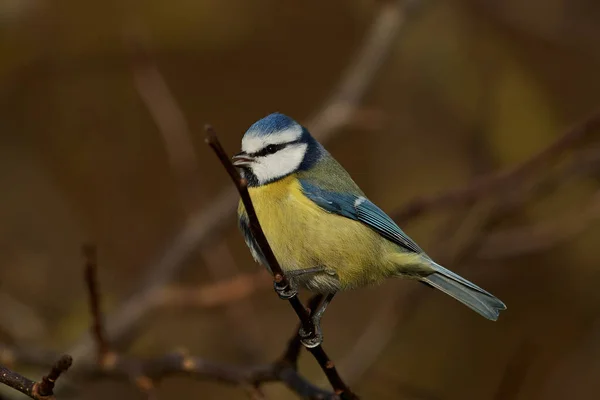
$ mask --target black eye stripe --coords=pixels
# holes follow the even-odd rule
[[[249,154],[250,156],[257,157],[261,157],[276,153],[277,152],[283,149],[289,145],[298,143],[300,141],[298,140],[290,142],[287,143],[273,144],[269,145],[259,151]]]

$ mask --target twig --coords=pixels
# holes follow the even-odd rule
[[[154,59],[150,50],[148,35],[140,22],[136,21],[129,26],[130,31],[126,38],[132,60],[131,64],[133,78],[137,92],[157,127],[164,144],[170,167],[174,174],[181,200],[187,212],[195,211],[199,203],[200,195],[198,180],[200,175],[198,162],[194,150],[191,131],[183,113]]]
[[[220,193],[209,206],[189,218],[179,234],[173,239],[164,252],[157,260],[146,268],[148,272],[136,293],[117,309],[116,313],[106,318],[106,330],[114,342],[125,334],[145,315],[153,303],[153,297],[178,270],[188,256],[212,238],[226,225],[228,218],[235,209],[237,201],[237,196],[233,188],[227,188]],[[347,123],[344,119],[352,115],[352,107],[359,103],[389,52],[405,19],[405,13],[409,4],[397,2],[383,2],[375,16],[373,22],[355,56],[342,77],[333,94],[310,120],[307,125],[315,137],[323,143],[331,139]],[[79,361],[90,355],[94,345],[90,336],[86,335],[68,351]],[[78,368],[79,362],[74,368]]]
[[[85,259],[85,281],[87,286],[89,297],[89,306],[93,321],[91,328],[93,336],[95,341],[97,353],[97,361],[101,366],[106,362],[110,350],[103,322],[103,318],[101,310],[101,296],[98,289],[97,266],[97,252],[95,246],[90,244],[83,245],[83,252]]]
[[[268,288],[272,288],[272,284],[268,279],[269,275],[266,271],[262,269],[255,273],[246,273],[237,275],[230,279],[222,280],[195,288],[170,287],[162,290],[155,296],[154,306],[161,307],[192,307],[205,308],[216,307],[225,305],[243,300],[255,293],[256,291]]]
[[[297,373],[297,365],[285,357],[271,364],[259,365],[251,365],[247,367],[237,367],[190,356],[182,352],[170,354],[147,360],[133,357],[129,357],[113,352],[108,352],[108,341],[105,335],[101,320],[102,313],[100,299],[100,293],[96,277],[97,269],[95,250],[92,246],[85,246],[86,260],[86,281],[90,297],[90,309],[94,318],[94,335],[98,348],[107,348],[97,363],[82,364],[79,371],[87,376],[126,379],[135,383],[138,388],[150,398],[155,396],[155,384],[167,376],[176,375],[184,375],[191,376],[201,379],[211,379],[240,386],[247,389],[258,388],[263,382],[281,381],[302,396],[310,399],[335,398],[334,394],[322,390],[313,385]],[[6,351],[0,351],[5,358],[14,360],[16,351],[9,355]],[[308,306],[315,308],[314,298]],[[256,390],[251,390],[252,397],[256,397]],[[285,354],[291,354],[292,350],[288,349]],[[299,335],[295,331],[294,338]]]
[[[401,223],[421,215],[427,211],[434,209],[438,210],[462,204],[468,204],[478,198],[494,194],[501,190],[513,190],[529,175],[543,166],[554,158],[562,154],[565,150],[574,146],[600,127],[600,109],[573,125],[554,141],[535,155],[515,167],[480,178],[460,188],[429,197],[418,198],[410,202],[392,215],[395,220]]]
[[[542,250],[553,247],[559,243],[569,239],[582,232],[600,219],[600,192],[597,192],[587,206],[559,218],[522,227],[508,228],[487,234],[482,241],[476,252],[478,257],[482,259],[496,259],[517,256]]]
[[[188,126],[182,112],[178,106],[164,79],[154,63],[145,63],[141,65],[136,65],[133,73],[137,90],[139,94],[158,127],[166,147],[170,164],[176,172],[176,177],[182,178],[183,183],[185,177],[192,174],[197,165]],[[198,186],[183,184],[179,186]]]
[[[96,368],[86,371],[87,376],[96,376],[126,380],[132,377],[138,381],[146,379],[156,384],[168,376],[181,375],[206,380],[215,380],[223,383],[241,386],[258,385],[269,382],[281,381],[297,393],[308,393],[309,397],[316,398],[320,396],[331,397],[331,393],[318,388],[310,383],[289,366],[278,363],[241,367],[215,362],[192,356],[180,352],[165,355],[160,357],[144,360],[119,356],[111,366],[100,370]]]
[[[183,352],[176,352],[157,357],[144,359],[115,354],[111,363],[104,366],[88,361],[81,364],[75,377],[82,380],[109,379],[134,382],[145,390],[153,388],[155,384],[168,377],[177,375],[202,380],[213,380],[223,383],[242,387],[257,386],[271,382],[282,382],[290,389],[303,398],[318,400],[337,399],[334,393],[318,388],[300,375],[294,367],[288,363],[279,361],[269,364],[262,364],[243,366],[237,366],[213,361],[189,355]],[[46,367],[49,359],[53,355],[43,351],[35,351],[4,347],[0,344],[0,352],[7,354],[16,362],[30,365]]]
[[[289,282],[282,270],[264,234],[257,216],[249,193],[246,180],[241,178],[237,170],[231,162],[229,157],[221,145],[213,128],[207,125],[206,130],[208,135],[207,142],[219,159],[235,185],[239,193],[246,211],[253,236],[272,272],[275,285],[284,288],[289,287]],[[334,364],[329,358],[321,345],[309,349],[326,375],[336,394],[345,399],[358,399],[341,378]],[[310,317],[310,313],[301,303],[297,295],[293,295],[288,300],[298,317],[305,331],[315,334],[315,328]]]
[[[300,323],[292,335],[291,339],[289,340],[288,345],[280,361],[290,365],[297,369],[300,353],[302,346],[298,333],[300,328],[303,325]],[[324,296],[320,294],[317,294],[310,298],[307,304],[307,310],[310,310],[310,314],[317,308],[322,301]]]
[[[414,6],[418,5],[419,1],[404,0],[400,1],[383,1],[362,44],[351,62],[344,72],[341,80],[330,97],[313,117],[309,119],[306,126],[317,139],[322,143],[330,139],[341,127],[345,126],[353,120],[354,113],[377,72],[386,59],[392,45],[398,33],[405,23],[407,13],[411,11]]]
[[[155,63],[151,59],[148,51],[138,40],[135,44],[134,55],[133,75],[138,93],[159,129],[163,133],[168,133],[167,137],[163,137],[168,148],[168,155],[172,156],[170,160],[176,167],[186,169],[196,164],[196,158],[193,152],[193,147],[190,139],[189,128],[184,115]]]
[[[55,400],[54,392],[53,392],[56,380],[60,377],[62,373],[67,371],[70,367],[72,363],[72,358],[67,355],[63,355],[53,365],[48,375],[44,376],[40,382],[35,382],[7,368],[0,365],[0,383],[4,384],[24,394],[33,399],[40,400]]]
[[[44,397],[53,396],[53,392],[56,381],[60,377],[62,373],[67,371],[71,366],[73,361],[71,357],[67,355],[63,355],[52,367],[48,375],[44,376],[41,383],[34,387],[34,392],[38,393],[40,397]]]
[[[181,108],[170,89],[151,52],[148,35],[139,22],[132,25],[136,28],[130,36],[130,46],[133,57],[132,67],[135,84],[138,93],[154,121],[163,140],[170,167],[178,184],[180,198],[187,215],[191,215],[198,210],[203,196],[200,190],[202,179],[199,169],[199,163],[194,150],[192,133]],[[246,353],[254,357],[259,344],[260,326],[253,317],[256,311],[250,301],[230,305],[226,311],[230,324],[234,325],[238,337],[244,337],[244,341],[237,341]],[[240,272],[232,258],[225,242],[221,242],[209,252],[202,252],[208,271],[213,279],[220,279],[237,276]]]

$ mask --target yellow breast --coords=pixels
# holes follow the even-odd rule
[[[334,279],[325,273],[303,282],[312,289],[327,291],[326,286],[338,285],[337,289],[345,289],[379,281],[390,275],[393,267],[385,256],[391,252],[397,253],[394,246],[389,242],[361,223],[323,210],[304,195],[297,179],[292,175],[271,184],[249,188],[250,195],[266,237],[284,271],[321,267],[334,271],[338,276]],[[239,212],[246,212],[241,203]]]

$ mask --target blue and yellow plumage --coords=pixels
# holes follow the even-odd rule
[[[293,281],[301,284],[313,291],[329,294],[329,301],[337,291],[355,288],[380,282],[389,277],[399,277],[419,280],[450,295],[488,319],[496,320],[500,311],[507,307],[494,296],[434,262],[380,209],[367,199],[345,170],[310,134],[306,129],[287,116],[276,113],[268,116],[252,125],[242,139],[242,152],[234,157],[234,163],[249,182],[249,192],[265,235],[284,272],[293,277]],[[269,267],[252,237],[243,205],[240,201],[238,212],[240,227],[256,260]]]

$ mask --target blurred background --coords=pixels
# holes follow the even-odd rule
[[[485,320],[458,303],[412,282],[397,281],[337,296],[323,320],[326,349],[351,387],[365,399],[597,399],[600,392],[600,247],[600,128],[590,126],[576,143],[563,143],[547,149],[600,106],[600,3],[594,0],[474,0],[387,2],[368,0],[308,1],[294,4],[271,0],[75,1],[1,0],[0,13],[0,343],[13,349],[40,348],[72,354],[76,364],[94,356],[94,346],[87,336],[90,324],[80,244],[93,241],[98,247],[99,279],[111,345],[122,352],[146,357],[184,348],[194,355],[239,365],[268,362],[280,356],[298,321],[288,305],[273,294],[270,278],[254,263],[236,227],[234,208],[237,199],[226,174],[204,141],[204,123],[215,126],[228,153],[238,152],[242,134],[251,123],[274,111],[286,113],[311,129],[375,203],[401,219],[403,229],[437,260],[500,297],[509,307],[496,324]],[[158,386],[157,398],[247,399],[240,388],[182,377],[167,379]],[[145,398],[132,383],[92,380],[85,391],[60,398]],[[329,387],[315,361],[304,353],[299,370],[313,382]],[[2,362],[33,378],[46,371],[5,354]],[[297,399],[283,384],[264,385],[266,398]],[[435,199],[418,214],[405,206],[420,198]],[[20,398],[3,386],[0,397]]]

